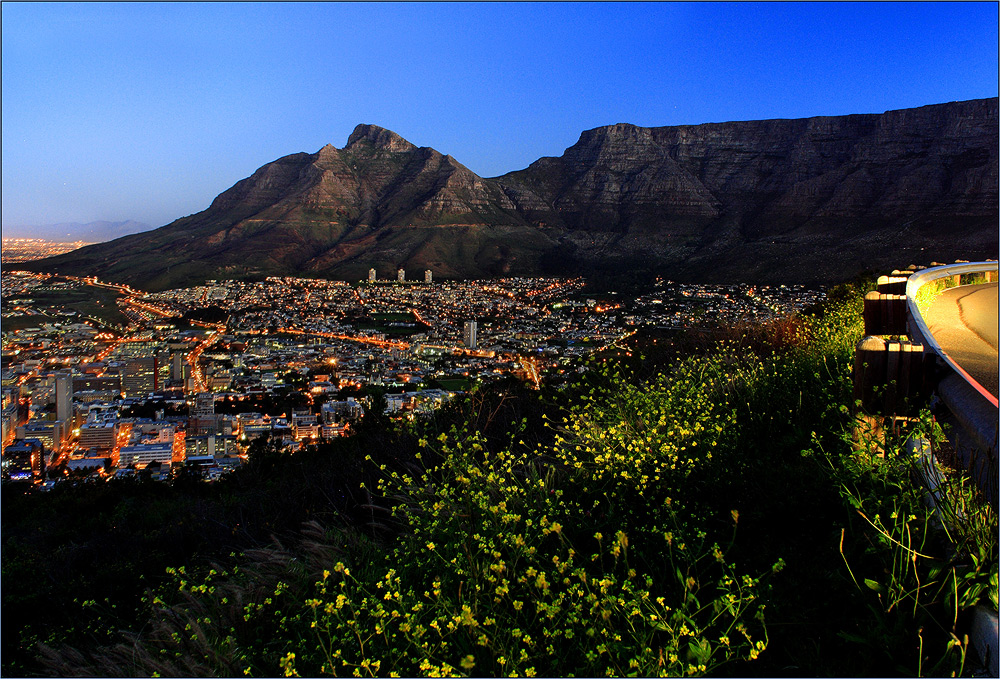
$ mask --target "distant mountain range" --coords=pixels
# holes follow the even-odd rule
[[[147,224],[132,220],[118,222],[102,221],[96,221],[83,224],[74,222],[35,226],[5,227],[3,237],[18,238],[38,238],[58,242],[66,242],[83,241],[93,243],[99,243],[119,238],[128,235],[151,230],[153,227]]]
[[[430,268],[437,278],[580,273],[649,272],[680,280],[715,282],[835,282],[859,273],[939,260],[996,258],[998,247],[998,100],[991,98],[872,114],[647,128],[622,123],[586,131],[561,157],[543,157],[525,169],[494,178],[482,178],[448,155],[414,145],[387,129],[359,124],[341,150],[329,144],[315,153],[296,153],[271,162],[218,196],[206,210],[153,230],[34,263],[32,268],[91,274],[155,290],[219,279],[293,275],[359,280],[373,266],[386,278],[400,266],[417,273]]]

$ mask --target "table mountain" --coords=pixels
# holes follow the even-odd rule
[[[996,257],[998,246],[998,105],[995,97],[873,114],[646,128],[622,123],[589,130],[559,158],[542,158],[525,169],[494,178],[481,178],[451,157],[413,145],[394,133],[373,125],[358,125],[342,150],[328,145],[316,152],[292,154],[268,164],[217,197],[207,209],[160,228],[34,263],[34,268],[96,275],[152,289],[199,283],[206,278],[255,278],[273,274],[359,279],[373,266],[386,278],[400,265],[415,272],[431,268],[437,277],[484,277],[511,274],[647,271],[682,280],[770,282],[833,282],[863,271],[940,260]]]

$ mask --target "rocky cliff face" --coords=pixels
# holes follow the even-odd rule
[[[498,178],[516,204],[531,220],[567,230],[562,239],[577,260],[593,263],[642,251],[680,275],[724,278],[759,277],[769,270],[801,278],[831,279],[863,269],[933,259],[984,257],[997,255],[998,185],[998,132],[997,99],[936,105],[872,115],[739,122],[656,128],[615,125],[584,132],[579,141],[559,158],[543,158],[524,170]]]
[[[491,179],[481,178],[449,156],[411,144],[394,133],[372,125],[358,125],[342,150],[328,145],[313,154],[298,153],[270,163],[217,197],[208,209],[161,228],[47,260],[39,266],[102,275],[153,289],[198,282],[205,278],[236,278],[283,274],[359,278],[373,265],[387,276],[400,265],[413,269],[432,268],[437,276],[483,277],[508,273],[548,273],[637,268],[679,279],[773,281],[834,281],[864,270],[940,260],[996,257],[998,246],[998,121],[997,98],[928,106],[880,114],[646,128],[621,123],[588,131],[559,158],[541,158],[526,169]]]

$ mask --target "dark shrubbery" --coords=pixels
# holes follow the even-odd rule
[[[976,509],[981,524],[961,529],[958,553],[944,553],[926,539],[933,518],[910,481],[912,460],[873,451],[899,450],[904,438],[857,444],[851,437],[850,371],[853,348],[860,335],[860,296],[856,290],[808,316],[757,327],[729,329],[704,342],[645,358],[625,354],[620,361],[595,361],[569,386],[534,391],[514,381],[484,387],[423,421],[404,423],[367,415],[353,436],[290,455],[260,440],[246,467],[218,485],[116,484],[37,497],[4,493],[4,608],[23,623],[4,632],[4,671],[116,675],[509,675],[874,675],[960,672],[965,648],[958,611],[996,594],[996,516]],[[956,479],[954,498],[976,504],[975,495]],[[10,583],[29,581],[34,573],[37,590],[11,591]],[[933,439],[933,426],[927,419],[912,430]]]

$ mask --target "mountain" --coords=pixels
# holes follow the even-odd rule
[[[647,128],[622,123],[586,131],[561,157],[540,159],[521,171],[483,179],[451,157],[410,143],[395,133],[373,125],[358,125],[342,150],[329,145],[312,154],[298,153],[271,162],[218,196],[207,209],[160,228],[34,263],[34,268],[97,275],[154,290],[203,282],[207,278],[258,278],[272,274],[361,279],[373,265],[386,278],[399,266],[418,271],[430,267],[438,278],[550,273],[653,272],[680,280],[770,282],[829,282],[846,279],[860,272],[939,260],[996,257],[998,248],[998,106],[995,98],[872,114]]]
[[[644,257],[667,265],[664,271],[673,277],[718,280],[836,280],[862,271],[930,261],[998,257],[998,106],[995,98],[920,107],[880,114],[646,128],[620,124],[589,130],[559,158],[542,158],[524,170],[500,178],[521,213],[561,231],[559,238],[567,257],[583,264],[630,265]]]
[[[22,238],[39,238],[56,242],[63,242],[82,241],[96,243],[112,240],[126,235],[138,233],[152,229],[150,225],[132,220],[115,222],[105,221],[97,221],[86,223],[71,222],[36,226],[5,227],[4,232],[5,237]]]

